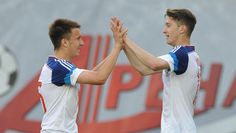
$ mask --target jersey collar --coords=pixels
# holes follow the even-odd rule
[[[188,52],[196,51],[195,50],[195,46],[184,46]]]

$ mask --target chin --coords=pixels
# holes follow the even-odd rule
[[[175,45],[173,43],[169,42],[166,43],[169,45],[175,47]]]
[[[169,41],[165,42],[169,45],[171,45],[173,44]]]
[[[73,55],[73,58],[79,56],[79,53],[77,53]]]

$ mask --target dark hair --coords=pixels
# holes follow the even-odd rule
[[[176,20],[182,24],[186,25],[188,30],[187,35],[190,37],[197,21],[196,20],[196,16],[195,18],[194,14],[190,13],[192,12],[187,9],[167,9],[165,16],[171,17],[175,20]]]
[[[68,38],[71,32],[71,29],[76,28],[80,28],[80,25],[78,23],[71,20],[65,19],[58,19],[56,20],[50,25],[49,30],[49,35],[52,42],[54,46],[54,50],[58,49],[60,47],[60,43],[63,38]]]

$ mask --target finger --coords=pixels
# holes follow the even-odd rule
[[[116,26],[115,22],[111,21],[110,23],[113,27],[117,27]]]
[[[117,19],[116,21],[116,17],[113,17],[111,20],[116,23]]]
[[[117,23],[118,21],[118,26],[117,24],[118,28],[117,26],[119,32],[120,32],[123,24],[122,25],[121,21],[118,20]]]
[[[127,28],[123,29],[122,29],[121,33],[122,35],[127,34],[128,30]]]
[[[117,23],[118,28],[121,24],[120,20],[118,19],[116,19]]]
[[[121,23],[121,24],[118,30],[120,31],[118,32],[122,32],[123,27],[123,23]]]
[[[114,22],[111,21],[110,23],[110,27],[113,32],[115,30],[115,26]]]
[[[115,28],[117,24],[117,21],[114,19],[113,19],[110,21],[114,24]]]
[[[115,28],[117,25],[117,19],[118,18],[114,17],[111,19],[114,24]]]
[[[117,18],[118,17],[114,16],[112,18],[115,22]]]
[[[123,34],[122,35],[123,43],[124,43],[127,36],[127,31]]]
[[[128,29],[124,29],[121,34],[121,35],[123,39],[127,37],[127,35]],[[123,41],[124,43],[124,40]]]

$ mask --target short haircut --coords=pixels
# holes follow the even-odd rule
[[[70,36],[71,32],[72,29],[74,28],[78,28],[82,27],[76,22],[68,19],[58,19],[56,20],[50,25],[49,30],[49,36],[53,44],[54,48],[54,50],[58,49],[60,47],[60,43],[63,38],[68,38]]]
[[[186,25],[188,30],[187,33],[188,36],[190,37],[194,29],[195,25],[197,21],[196,22],[196,18],[192,12],[187,9],[167,9],[165,16],[171,17],[175,20],[181,23],[182,24]]]

